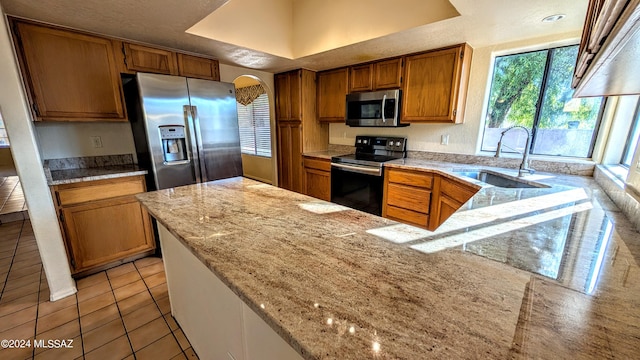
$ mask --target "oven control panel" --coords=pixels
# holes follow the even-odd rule
[[[391,151],[406,151],[406,138],[400,137],[367,136],[362,136],[358,135],[360,136],[356,136],[356,140],[355,144],[356,148],[365,149],[375,149]]]

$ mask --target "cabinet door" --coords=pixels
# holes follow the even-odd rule
[[[126,121],[119,73],[117,70],[111,41],[107,39],[78,33],[18,22],[15,26],[27,83],[31,91],[37,120],[85,121],[89,120],[110,121]]]
[[[178,75],[175,53],[167,50],[160,49],[129,43],[124,43],[125,62],[128,70],[134,71],[174,75]]]
[[[148,214],[133,196],[127,196],[116,198],[86,203],[62,208],[63,222],[69,251],[72,258],[72,266],[75,273],[98,266],[142,252],[153,249],[155,245]]]
[[[291,139],[291,158],[292,180],[292,188],[291,190],[299,193],[303,193],[303,179],[304,173],[302,155],[302,127],[300,123],[293,123],[290,125]]]
[[[276,105],[276,119],[283,121],[302,121],[302,109],[301,105],[302,101],[301,86],[301,70],[286,73],[276,74],[274,79],[275,83]]]
[[[365,65],[354,66],[350,67],[349,84],[349,92],[368,91],[373,90],[373,84],[374,64],[367,64]]]
[[[438,207],[439,209],[438,216],[438,224],[442,224],[445,221],[459,209],[462,205],[462,204],[444,195],[440,195]]]
[[[291,168],[292,158],[291,129],[288,123],[278,123],[278,131],[277,135],[278,139],[278,186],[290,190],[292,189],[292,170]]]
[[[464,45],[424,53],[407,57],[405,61],[402,108],[402,122],[462,122],[468,74],[468,66],[466,62],[470,62],[470,54],[463,53],[463,49],[467,48],[471,51],[469,47]]]
[[[206,58],[179,53],[177,55],[179,75],[187,77],[218,81],[220,80],[219,67],[218,61]]]
[[[305,168],[305,194],[314,197],[327,201],[331,201],[331,191],[330,172],[318,170],[317,169]]]
[[[374,64],[374,77],[373,86],[375,90],[387,89],[400,88],[401,84],[402,64],[402,58],[397,58],[378,62]]]
[[[348,67],[334,70],[318,73],[317,80],[317,100],[318,118],[320,121],[333,122],[344,122],[346,115],[346,95],[348,91]]]

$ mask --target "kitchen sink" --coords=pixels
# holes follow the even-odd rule
[[[497,187],[508,188],[547,188],[550,186],[534,182],[518,179],[518,178],[495,172],[486,170],[462,170],[460,171],[453,171],[458,175],[474,179]]]

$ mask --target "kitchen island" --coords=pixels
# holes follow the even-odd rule
[[[207,349],[223,336],[224,353],[236,359],[270,359],[269,348],[279,340],[288,346],[272,358],[339,359],[386,358],[411,359],[434,358],[562,358],[639,357],[637,342],[640,337],[640,283],[638,235],[589,178],[553,177],[547,180],[580,185],[576,187],[560,186],[542,190],[512,189],[484,188],[434,233],[246,179],[236,178],[136,195],[159,223],[172,310],[198,354],[203,358],[214,357]],[[198,316],[229,320],[190,326],[198,322]],[[203,272],[211,275],[210,281],[199,281]],[[230,301],[216,302],[216,293]]]

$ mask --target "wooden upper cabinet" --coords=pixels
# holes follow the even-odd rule
[[[220,80],[219,65],[217,60],[210,59],[181,53],[177,53],[179,75],[187,77],[218,81]]]
[[[362,65],[354,66],[350,67],[349,86],[349,92],[368,91],[373,90],[373,82],[374,64],[366,64]]]
[[[406,57],[404,71],[402,109],[402,122],[437,122],[462,123],[464,119],[464,111],[471,59],[472,49],[466,43],[456,46],[427,52]]]
[[[111,40],[75,32],[31,24],[14,20],[14,33],[17,40],[19,56],[27,87],[29,88],[35,119],[46,121],[126,121],[123,98],[120,83],[120,77],[116,64]]]
[[[176,53],[171,51],[156,48],[137,44],[127,43],[123,43],[123,49],[125,56],[125,65],[128,70],[133,71],[174,75],[178,75],[178,69],[176,57]]]
[[[327,71],[319,72],[317,76],[317,102],[318,120],[329,122],[344,122],[346,115],[346,96],[348,92],[349,80],[349,69],[348,67]]]
[[[373,86],[374,90],[400,88],[401,84],[402,70],[402,57],[393,59],[381,61],[374,63],[374,69]]]
[[[302,74],[300,69],[286,73],[276,74],[274,80],[275,84],[276,102],[276,119],[286,121],[294,120],[298,121],[302,121],[302,105],[301,80]]]

